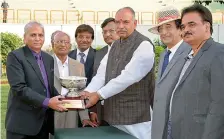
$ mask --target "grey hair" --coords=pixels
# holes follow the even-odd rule
[[[53,45],[55,35],[60,32],[62,31],[59,30],[57,30],[53,32],[51,36],[51,42]]]
[[[133,17],[133,20],[135,20],[135,10],[134,12],[133,8],[129,7],[124,7],[120,9],[116,12],[116,14],[121,11],[124,10],[129,10],[131,13]]]
[[[66,35],[69,39],[69,41],[71,41],[70,36],[66,33],[62,31],[57,30],[56,32],[55,30],[54,34],[53,32],[51,38],[52,45],[54,41],[56,36],[59,34],[61,34]]]
[[[44,33],[44,26],[40,23],[36,21],[31,21],[25,25],[24,30],[25,35],[26,34],[29,28],[33,26],[33,25],[37,25],[41,27],[43,30]]]

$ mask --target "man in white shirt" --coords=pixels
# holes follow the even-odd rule
[[[114,42],[109,52],[102,60],[96,76],[92,80],[83,93],[83,97],[89,100],[86,106],[88,108],[95,104],[100,100],[104,100],[104,120],[111,125],[132,135],[140,139],[151,139],[151,128],[150,105],[154,101],[152,101],[154,90],[154,49],[153,45],[149,39],[141,34],[136,30],[137,22],[135,19],[135,13],[133,9],[129,7],[125,7],[117,11],[115,18],[116,27],[116,31],[120,38],[120,39]]]
[[[181,36],[181,32],[180,25],[181,27],[180,15],[179,10],[172,6],[167,6],[158,11],[158,17],[157,15],[158,24],[148,30],[152,33],[160,35],[161,40],[168,48],[161,54],[160,59],[158,70],[156,85],[155,91],[153,112],[152,129],[152,139],[168,139],[167,135],[168,129],[169,114],[168,110],[170,102],[170,98],[173,90],[178,80],[180,73],[185,62],[185,58],[191,50],[190,46],[183,41]]]
[[[75,60],[72,59],[68,57],[68,55],[71,45],[70,41],[70,37],[65,33],[60,31],[56,31],[58,32],[51,34],[53,35],[52,46],[54,53],[53,58],[54,56],[54,71],[55,69],[54,78],[54,85],[57,90],[62,96],[66,96],[67,92],[69,91],[65,88],[61,86],[59,78],[61,77],[70,76],[85,76],[84,67],[84,65]],[[89,125],[93,127],[97,125],[92,123],[89,119],[88,110],[79,110],[77,111],[70,111],[63,113],[55,112],[55,128],[74,128],[78,127],[78,113],[81,118],[81,119],[83,126]]]
[[[115,19],[110,17],[110,18],[105,19],[101,25],[103,37],[105,42],[108,44],[101,49],[97,51],[96,52],[95,56],[93,72],[93,76],[95,76],[99,67],[100,63],[103,58],[107,53],[110,49],[114,41],[119,39],[119,37],[116,32],[116,28]],[[90,117],[92,122],[96,123],[101,126],[109,125],[103,119],[104,108],[103,107],[103,101],[98,103],[90,109]]]

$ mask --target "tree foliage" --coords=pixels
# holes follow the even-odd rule
[[[204,4],[206,6],[212,3],[212,2],[216,2],[222,4],[224,4],[224,1],[222,0],[194,0],[194,3],[197,3],[203,5]]]
[[[18,35],[11,33],[1,33],[0,36],[1,52],[1,61],[3,65],[6,65],[6,60],[8,53],[22,46],[23,44],[22,37],[21,39]]]

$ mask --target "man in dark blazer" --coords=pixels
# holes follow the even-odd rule
[[[201,5],[196,4],[191,6],[187,7],[182,11],[181,18],[181,27],[184,41],[191,45],[192,50],[188,56],[182,70],[177,84],[175,88],[172,93],[170,101],[170,108],[169,112],[170,120],[170,131],[172,139],[223,139],[224,135],[224,114],[223,110],[224,104],[224,92],[223,94],[224,86],[224,45],[219,43],[215,42],[211,37],[213,31],[212,16],[211,12],[205,7]],[[167,139],[167,136],[163,138]]]
[[[61,104],[65,102],[59,100],[60,96],[56,96],[58,95],[54,88],[54,80],[53,82],[54,74],[54,62],[52,57],[46,53],[40,50],[44,42],[44,28],[40,23],[36,22],[31,22],[25,25],[24,32],[24,43],[27,45],[9,53],[7,59],[7,63],[6,68],[8,80],[10,88],[8,99],[6,118],[6,132],[7,139],[48,139],[49,132],[53,134],[54,128],[54,114],[53,110],[62,111],[67,111]]]
[[[69,53],[69,57],[73,58],[73,59],[77,60],[81,63],[84,64],[85,68],[85,74],[87,78],[87,86],[91,80],[93,76],[93,69],[95,53],[95,48],[94,50],[91,46],[94,39],[94,31],[92,27],[88,25],[84,24],[83,24],[79,26],[78,26],[75,33],[75,37],[77,44],[77,49],[73,50]]]
[[[96,52],[94,63],[93,74],[93,76],[95,76],[97,72],[98,66],[99,68],[100,63],[103,58],[107,53],[112,45],[114,41],[119,39],[119,37],[116,32],[115,30],[116,28],[115,19],[110,17],[110,18],[105,19],[101,25],[103,37],[105,42],[108,44],[101,49],[97,51]],[[95,106],[90,109],[90,117],[92,121],[92,122],[97,123],[102,126],[107,125],[107,124],[103,119],[103,111],[104,113],[103,106],[103,102],[98,102]]]

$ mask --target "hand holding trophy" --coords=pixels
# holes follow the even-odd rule
[[[61,99],[69,103],[66,103],[62,105],[69,110],[85,109],[85,101],[82,99],[81,98],[80,92],[86,87],[86,83],[87,79],[86,77],[76,76],[68,76],[66,77],[60,77],[60,82],[63,87],[68,89],[69,91],[65,96],[65,98],[61,98]]]

